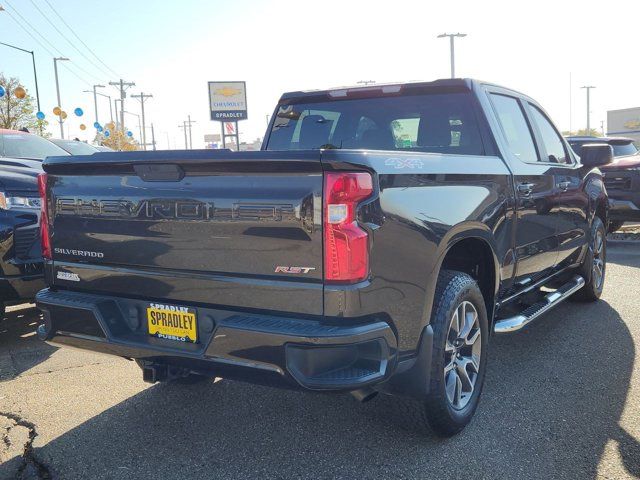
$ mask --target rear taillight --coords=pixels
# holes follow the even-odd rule
[[[52,257],[51,246],[49,232],[48,204],[47,201],[47,173],[42,173],[38,175],[38,186],[41,204],[41,210],[40,227],[41,239],[42,255],[44,259],[51,259]]]
[[[368,234],[356,223],[356,210],[358,203],[370,196],[373,192],[372,179],[371,174],[364,172],[349,172],[345,173],[326,173],[324,180],[324,204],[323,217],[324,239],[324,272],[325,280],[329,282],[350,283],[358,282],[367,278],[369,271]]]

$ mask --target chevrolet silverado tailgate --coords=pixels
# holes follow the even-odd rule
[[[183,302],[262,308],[316,314],[322,314],[322,265],[321,198],[323,181],[319,152],[276,152],[183,151],[164,152],[101,153],[84,157],[60,157],[48,159],[43,166],[48,175],[49,221],[53,255],[53,283],[66,288]]]

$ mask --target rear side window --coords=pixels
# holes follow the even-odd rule
[[[349,99],[341,99],[304,103],[297,103],[279,106],[267,146],[267,150],[297,150],[327,148],[418,151],[448,154],[482,155],[484,151],[470,93],[434,93],[425,94]]]
[[[497,115],[507,140],[510,150],[516,157],[525,162],[534,162],[538,161],[538,157],[532,135],[521,107],[516,98],[498,94],[491,94],[492,102]]]
[[[529,104],[532,118],[537,126],[541,136],[547,156],[546,161],[553,163],[571,163],[564,146],[562,138],[555,128],[544,114],[535,105]]]

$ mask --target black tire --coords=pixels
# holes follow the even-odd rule
[[[599,217],[594,217],[591,226],[589,244],[589,249],[581,268],[581,274],[584,278],[586,282],[583,288],[582,288],[571,297],[574,301],[593,302],[598,301],[602,293],[606,277],[606,234],[604,225],[602,221]],[[596,257],[601,260],[601,280],[599,280],[598,275],[594,274],[595,262]],[[602,244],[601,251],[597,253],[598,247],[598,238],[602,238]]]
[[[444,270],[439,274],[435,295],[434,305],[431,317],[431,325],[434,331],[429,394],[423,402],[414,402],[414,407],[406,411],[413,418],[407,419],[421,427],[430,427],[432,431],[441,436],[448,437],[460,432],[471,420],[477,408],[485,377],[488,345],[489,327],[484,299],[475,279],[462,272]],[[457,308],[466,301],[475,307],[480,332],[481,352],[478,371],[472,393],[463,408],[455,408],[447,397],[445,365],[447,361],[446,347],[452,321]]]
[[[618,230],[623,226],[625,222],[623,221],[610,221],[607,233],[612,233]]]

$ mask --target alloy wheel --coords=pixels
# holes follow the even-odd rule
[[[595,288],[599,290],[601,289],[604,279],[604,271],[605,267],[604,260],[604,237],[602,231],[598,229],[594,238],[593,251],[593,262],[592,271]]]
[[[450,322],[445,348],[445,365],[444,369],[445,389],[448,401],[453,408],[459,410],[464,408],[469,402],[473,394],[479,372],[481,352],[481,332],[478,313],[474,305],[468,301],[463,301],[455,310]]]

